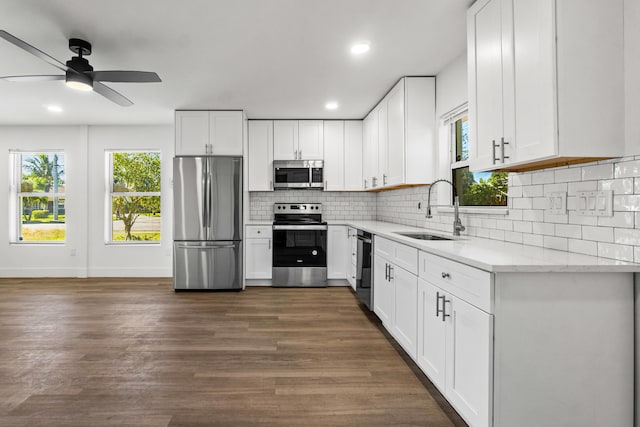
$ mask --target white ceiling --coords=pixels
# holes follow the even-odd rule
[[[93,44],[93,54],[88,58],[96,70],[125,69],[157,72],[164,82],[153,84],[107,84],[135,102],[133,107],[121,107],[94,93],[82,93],[69,89],[61,82],[21,83],[0,81],[0,124],[135,124],[172,123],[174,109],[244,109],[250,118],[362,118],[402,75],[434,75],[465,50],[465,10],[473,0],[111,0],[12,0],[0,2],[0,27],[65,63],[72,55],[67,46],[69,37],[85,38]],[[0,75],[41,74],[59,74],[57,69],[0,39]],[[355,58],[349,50],[352,43],[362,39],[371,41],[371,52]],[[64,108],[63,114],[52,115],[43,106],[56,103]],[[329,112],[323,105],[330,100],[338,101],[339,109]]]

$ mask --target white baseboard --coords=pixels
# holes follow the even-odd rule
[[[74,268],[52,267],[35,268],[30,267],[28,268],[0,268],[0,277],[11,278],[40,278],[55,277],[57,278],[62,277],[85,278],[87,277],[87,270],[84,268]]]
[[[141,268],[129,267],[125,268],[105,267],[97,267],[95,268],[90,268],[88,272],[89,277],[171,277],[173,276],[171,268]]]

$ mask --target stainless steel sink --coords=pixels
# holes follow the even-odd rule
[[[424,240],[439,241],[437,240],[446,241],[453,240],[452,238],[436,235],[431,234],[427,233],[396,232],[394,233],[400,235],[414,239],[420,240]]]

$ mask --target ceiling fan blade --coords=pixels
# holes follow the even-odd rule
[[[114,70],[110,71],[97,71],[85,73],[92,76],[95,81],[118,82],[145,83],[161,82],[161,80],[155,72],[133,71],[127,71]]]
[[[0,37],[4,39],[29,53],[39,58],[61,70],[66,72],[70,69],[63,63],[54,58],[22,40],[3,30],[0,30]]]
[[[34,82],[47,81],[64,80],[66,76],[62,75],[22,75],[20,76],[4,76],[0,77],[0,80],[4,80],[14,82]]]
[[[133,102],[128,99],[121,94],[105,85],[99,82],[93,82],[93,90],[99,94],[105,97],[111,101],[121,106],[125,107],[133,105]]]

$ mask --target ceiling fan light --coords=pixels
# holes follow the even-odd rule
[[[65,84],[69,87],[75,90],[84,91],[93,91],[93,81],[90,76],[83,74],[76,73],[71,71],[67,71],[66,74]]]

